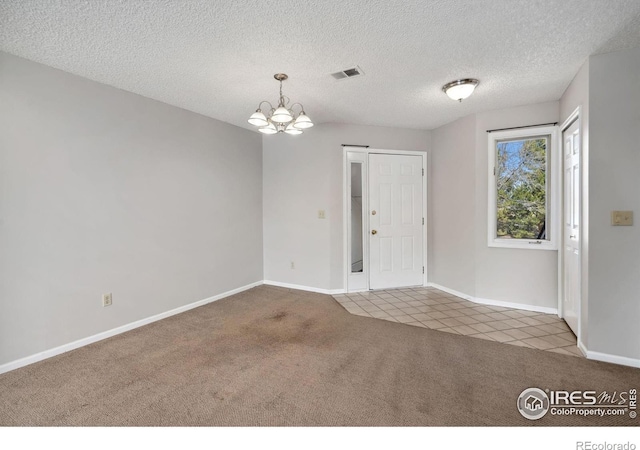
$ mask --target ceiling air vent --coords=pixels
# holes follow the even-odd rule
[[[336,72],[331,74],[331,76],[337,80],[359,76],[365,74],[359,66],[355,66],[355,67]]]

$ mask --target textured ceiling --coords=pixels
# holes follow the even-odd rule
[[[277,101],[278,86],[272,74],[285,71],[291,78],[284,83],[284,94],[303,105],[315,123],[330,122],[425,129],[431,129],[474,112],[559,99],[578,69],[591,54],[640,46],[640,0],[320,0],[316,1],[268,0],[3,0],[0,4],[0,48],[4,51],[243,127],[253,128],[245,122],[260,100]],[[442,94],[441,86],[452,79],[474,77],[481,81],[475,94],[460,104]],[[329,74],[358,64],[366,75],[336,82]]]

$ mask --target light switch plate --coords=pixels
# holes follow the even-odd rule
[[[613,226],[633,226],[633,211],[612,211],[611,216],[611,221]]]

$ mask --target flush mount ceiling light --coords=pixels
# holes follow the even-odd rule
[[[479,83],[480,82],[476,79],[467,78],[469,79],[461,79],[453,81],[444,85],[442,89],[451,99],[461,101],[466,98],[470,96]]]
[[[280,94],[277,108],[274,108],[270,102],[266,101],[260,102],[258,109],[250,117],[248,121],[252,125],[257,126],[259,131],[265,134],[275,134],[281,132],[293,135],[302,134],[304,129],[312,127],[313,123],[309,117],[305,114],[304,107],[299,103],[295,103],[289,107],[288,106],[290,99],[282,94],[282,82],[288,78],[287,74],[279,73],[274,75],[274,78],[280,82]],[[262,112],[261,108],[264,103],[268,104],[269,108],[266,115]],[[301,111],[296,115],[293,108],[297,105]]]

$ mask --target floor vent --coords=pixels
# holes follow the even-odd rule
[[[359,66],[355,66],[355,67],[336,72],[331,74],[331,76],[337,80],[359,76],[365,74]]]

